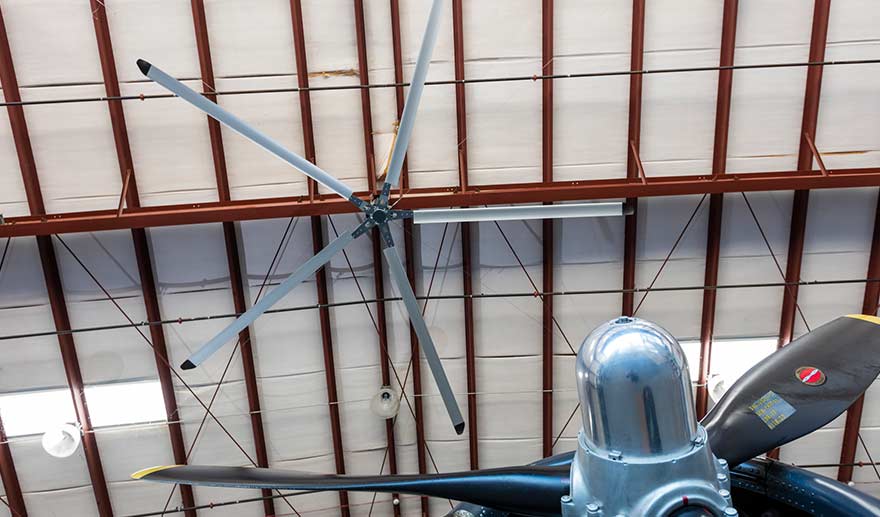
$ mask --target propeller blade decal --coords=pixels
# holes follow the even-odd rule
[[[624,204],[620,202],[603,202],[599,203],[587,203],[546,205],[502,206],[471,208],[430,209],[413,210],[413,222],[417,224],[517,220],[558,219],[571,218],[620,216],[624,215]]]
[[[393,245],[385,248],[383,252],[393,280],[402,298],[411,322],[440,393],[457,434],[463,434],[465,423],[453,393],[425,321],[421,313],[421,309],[410,284],[403,265],[397,253],[396,249]],[[417,362],[418,357],[412,359]]]
[[[185,370],[195,368],[225,344],[235,338],[238,333],[250,325],[261,315],[324,265],[336,254],[365,230],[365,223],[353,230],[342,234],[319,252],[304,263],[273,290],[265,295],[260,300],[217,335],[188,358],[188,360],[180,367]]]
[[[844,412],[871,384],[880,373],[880,317],[851,315],[838,318],[800,337],[754,366],[736,382],[701,422],[707,431],[713,453],[718,457],[726,459],[732,467],[820,428]]]
[[[142,72],[146,76],[221,123],[245,137],[342,197],[360,206],[361,199],[353,197],[353,190],[339,180],[299,155],[289,150],[273,139],[197,92],[189,88],[179,81],[145,60],[139,59],[137,63]]]
[[[569,467],[522,466],[453,473],[413,475],[373,475],[357,476],[331,475],[266,468],[207,466],[169,466],[146,469],[132,475],[133,479],[186,485],[268,489],[333,491],[337,490],[400,493],[430,496],[453,499],[527,515],[558,515],[560,511],[560,498],[569,493]]]
[[[405,103],[389,165],[385,184],[383,188],[383,195],[387,200],[387,191],[397,185],[412,132],[416,115],[427,76],[430,61],[437,38],[444,0],[434,0],[430,12],[426,28],[423,37],[417,61]]]

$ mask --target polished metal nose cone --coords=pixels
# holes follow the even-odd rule
[[[582,407],[583,437],[588,447],[618,457],[646,456],[676,452],[689,448],[697,435],[697,424],[693,405],[690,379],[686,360],[680,345],[666,330],[648,321],[630,317],[620,317],[601,325],[586,338],[579,351],[576,364],[578,393]]]

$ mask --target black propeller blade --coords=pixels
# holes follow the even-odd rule
[[[866,390],[880,373],[880,317],[851,315],[838,318],[797,339],[756,365],[738,380],[701,422],[707,431],[712,450],[716,456],[727,460],[732,467],[820,428],[841,414]]]
[[[300,490],[338,490],[380,492],[394,492],[447,498],[525,515],[546,516],[559,514],[560,498],[569,493],[569,467],[522,466],[443,474],[379,476],[341,476],[292,471],[280,469],[210,466],[169,466],[146,469],[132,475],[133,478],[159,482],[206,486]]]

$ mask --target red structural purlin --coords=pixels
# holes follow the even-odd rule
[[[0,476],[11,512],[15,515],[26,517],[27,513],[13,458],[3,424],[0,419]],[[26,167],[33,167],[33,178],[36,178],[35,169],[32,158],[32,154],[22,107],[15,107],[9,106],[7,110],[11,126],[18,132],[23,140],[16,139],[15,144],[22,170],[22,176],[26,179],[31,175],[26,172]],[[0,85],[3,89],[6,100],[11,101],[10,95],[18,96],[18,87],[13,67],[9,44],[1,9],[0,12]],[[25,188],[30,202],[32,189],[39,195],[39,185],[34,188]],[[31,160],[26,163],[28,156]]]
[[[370,193],[377,191],[377,185],[370,91],[366,88],[361,90],[361,96],[363,135],[365,147],[365,162]],[[356,35],[360,84],[369,85],[369,67],[364,9],[363,0],[354,0],[355,29]],[[390,369],[390,359],[388,349],[387,319],[385,301],[378,301],[376,305],[376,323],[378,335],[379,358],[382,386],[391,386]],[[376,299],[384,299],[384,273],[382,265],[381,247],[378,229],[371,231],[371,240],[373,257],[374,286]],[[393,419],[385,419],[388,472],[393,475],[398,473],[397,464],[396,444]],[[400,515],[400,505],[393,505],[393,512],[396,517]],[[394,493],[391,497],[398,498],[399,494]]]
[[[342,439],[341,423],[338,403],[337,386],[329,309],[326,305],[328,300],[326,268],[322,268],[315,274],[318,303],[322,305],[319,310],[330,421],[335,467],[338,474],[345,474],[344,449]],[[309,82],[301,0],[290,0],[290,6],[298,83],[301,88],[308,88]],[[310,161],[316,164],[316,155],[310,98],[308,90],[299,92],[304,143],[305,157]],[[311,216],[311,225],[313,248],[316,255],[324,246],[323,225],[319,215]],[[350,514],[348,495],[345,491],[339,492],[340,514],[346,517]],[[317,183],[309,179],[309,188],[310,198],[317,196]]]
[[[815,142],[823,70],[823,66],[813,66],[808,68],[801,131],[799,135],[800,143],[797,166],[799,170],[812,169],[814,158],[805,134]],[[787,263],[786,282],[798,282],[800,277],[809,195],[809,190],[797,190],[794,195]],[[824,61],[830,8],[830,0],[815,0],[809,56],[810,61]],[[779,337],[779,346],[785,346],[791,341],[794,329],[798,289],[798,285],[792,285],[784,291]]]
[[[470,468],[474,470],[479,469],[479,451],[476,392],[476,377],[473,299],[469,297],[473,292],[473,274],[471,248],[471,223],[461,223],[461,241],[464,305],[466,371],[468,396],[468,431]],[[469,190],[467,138],[466,96],[464,83],[457,83],[455,87],[457,131],[457,150],[459,173],[459,186],[461,191]],[[455,79],[461,81],[465,79],[463,10],[463,0],[452,0],[452,11]]]
[[[542,449],[544,458],[552,455],[554,437],[553,426],[553,337],[554,333],[553,318],[553,296],[542,296]],[[542,81],[542,178],[545,183],[551,183],[553,179],[553,81],[546,80]],[[554,0],[542,0],[542,75],[553,75],[554,43]],[[542,245],[543,263],[542,272],[543,284],[542,288],[544,292],[552,292],[554,288],[553,272],[554,260],[554,228],[553,219],[542,220]]]
[[[242,366],[257,466],[269,467],[268,450],[265,437],[251,334],[251,330],[248,326],[239,333],[239,349],[242,360]],[[217,103],[216,95],[211,95],[215,88],[215,80],[203,0],[191,0],[193,23],[200,68],[200,75],[206,97],[212,101]],[[238,237],[234,223],[226,220],[222,224],[234,309],[238,314],[247,310],[247,293],[239,253]],[[211,117],[206,117],[211,145],[218,197],[222,203],[231,200],[225,154],[220,124]],[[264,515],[270,516],[275,515],[274,500],[269,498],[272,494],[272,490],[262,490]]]
[[[551,184],[533,183],[485,185],[463,192],[457,187],[434,187],[409,189],[406,196],[396,203],[396,209],[414,209],[459,206],[469,206],[643,197],[805,189],[874,187],[880,184],[880,167],[831,170],[827,176],[816,170],[729,173],[715,177],[711,174],[649,178],[647,182],[623,178],[573,181],[556,181]],[[129,210],[119,217],[116,209],[6,218],[6,224],[0,225],[0,238],[8,237],[46,235],[174,225],[216,223],[220,222],[349,213],[357,210],[351,203],[335,195],[318,195],[311,202],[306,196],[158,206]],[[368,199],[368,193],[362,193],[362,199]]]
[[[781,315],[778,346],[782,347],[788,344],[793,338],[799,286],[795,283],[800,280],[809,198],[809,190],[795,190],[793,202],[785,279],[786,282],[796,282],[784,290]],[[798,159],[798,169],[811,169],[814,158],[808,142],[808,137],[815,140],[823,67],[819,66],[808,67]],[[814,6],[809,60],[824,61],[830,7],[830,0],[816,0]],[[779,459],[779,448],[768,452],[768,458]]]
[[[413,403],[415,416],[417,457],[419,473],[427,473],[427,468],[424,417],[422,398],[421,364],[419,344],[414,328],[410,324],[410,337],[412,365],[413,388],[414,392]],[[391,26],[395,82],[399,84],[403,83],[403,65],[399,7],[399,0],[390,0]],[[404,223],[404,232],[403,236],[407,276],[414,292],[416,291],[415,266],[416,257],[413,240],[413,224],[411,219],[406,219]],[[395,89],[398,121],[402,115],[405,101],[404,88],[400,86]],[[408,161],[404,160],[401,176],[401,188],[406,192],[409,186],[408,167]],[[429,505],[427,497],[420,498],[422,515],[429,516]]]
[[[848,410],[844,430],[840,459],[841,466],[838,471],[838,480],[844,482],[852,481],[853,468],[852,463],[854,464],[864,402],[864,393],[853,404]],[[880,199],[878,199],[874,225],[872,243],[867,274],[869,278],[880,278]],[[880,301],[880,285],[876,282],[868,282],[865,287],[862,309],[862,314],[876,315],[878,310],[878,301]]]
[[[163,326],[150,326],[151,342],[153,347],[158,377],[165,405],[172,451],[175,464],[186,464],[187,459],[171,372],[168,366],[168,353]],[[128,208],[140,208],[139,196],[123,107],[121,101],[108,101],[108,107],[120,174],[124,184],[120,205],[123,198]],[[91,9],[96,39],[107,97],[120,96],[120,90],[105,5],[97,0],[91,0]],[[134,250],[139,273],[146,315],[150,321],[162,320],[158,299],[146,230],[142,228],[131,229]],[[184,507],[190,508],[195,505],[192,487],[180,484],[181,500]],[[195,510],[186,510],[186,517],[196,516]]]
[[[24,501],[23,495],[15,468],[13,459],[9,445],[7,436],[4,429],[2,420],[0,420],[0,480],[3,484],[6,502],[13,517],[27,517],[27,512]]]
[[[629,114],[627,151],[627,180],[639,180],[638,154],[640,143],[643,75],[634,73],[630,76],[629,95]],[[637,194],[626,193],[628,203],[632,208],[632,214],[625,216],[623,274],[623,288],[629,290],[635,288],[637,220]],[[645,0],[633,0],[632,16],[631,55],[631,70],[643,70],[645,13]],[[622,294],[622,315],[632,315],[634,308],[634,293],[629,291]]]
[[[71,328],[54,247],[50,236],[38,236],[37,241],[44,278],[58,338],[63,363],[77,418],[83,430],[82,442],[98,513],[102,517],[109,517],[113,515],[110,498],[96,439],[91,423],[86,399],[84,393],[84,387],[73,336],[66,332]],[[39,216],[45,214],[45,209],[23,109],[10,107],[8,110],[12,132],[27,198],[31,214]],[[13,64],[5,25],[0,14],[0,83],[7,101],[20,101],[20,95]]]
[[[697,417],[702,418],[707,411],[708,395],[707,383],[709,374],[715,314],[716,289],[705,289],[703,295],[700,341],[699,375],[696,402]],[[721,70],[719,76],[716,110],[713,157],[713,175],[720,175],[726,172],[729,125],[733,74],[733,70]],[[704,286],[717,286],[720,249],[720,243],[723,207],[723,194],[713,194],[710,199]],[[733,66],[738,8],[738,0],[725,0],[723,11],[722,30],[720,54],[720,66]]]

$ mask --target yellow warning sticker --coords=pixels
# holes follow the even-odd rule
[[[771,390],[755,401],[749,406],[750,410],[756,414],[771,430],[775,428],[785,420],[796,412],[795,408],[777,394]]]

